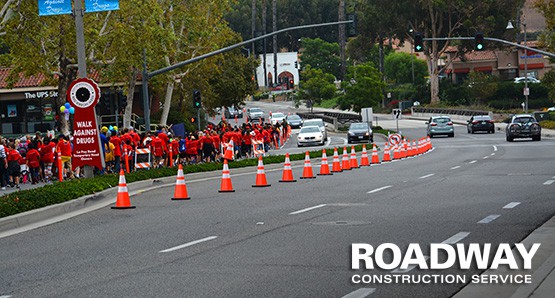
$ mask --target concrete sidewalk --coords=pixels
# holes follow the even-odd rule
[[[535,230],[526,238],[522,242],[528,250],[535,242],[541,244],[538,250],[532,260],[532,270],[510,270],[503,267],[496,270],[487,270],[481,275],[532,275],[531,284],[470,284],[465,287],[458,293],[453,296],[453,298],[464,298],[487,297],[493,298],[500,297],[522,298],[527,297],[550,298],[555,296],[555,215],[543,225]],[[518,255],[515,248],[513,252]]]

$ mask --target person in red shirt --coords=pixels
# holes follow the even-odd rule
[[[220,149],[221,144],[221,140],[220,137],[216,131],[212,131],[212,135],[211,137],[213,141],[215,152],[215,160],[220,160],[221,152],[221,147]]]
[[[27,165],[30,170],[32,184],[34,184],[38,183],[40,175],[40,154],[38,150],[36,149],[37,147],[37,143],[38,142],[34,141],[29,144],[29,150],[26,157],[27,159]]]
[[[196,163],[196,158],[198,153],[198,149],[197,148],[198,142],[195,137],[194,135],[191,135],[186,143],[186,150],[188,157],[189,162],[192,163]]]
[[[114,168],[116,173],[119,173],[121,168],[122,147],[122,140],[121,140],[119,132],[115,131],[114,131],[111,136],[110,140],[114,145]]]
[[[43,145],[40,149],[39,152],[41,156],[41,161],[43,164],[44,168],[44,172],[45,182],[50,182],[52,179],[52,167],[54,160],[55,143],[51,141],[50,137],[46,136],[43,141]]]
[[[171,159],[172,157],[173,161],[173,163],[175,163],[168,166],[173,167],[178,160],[179,150],[179,143],[178,138],[175,137],[171,139],[170,146],[169,146],[172,150],[172,154]]]
[[[162,139],[158,137],[158,133],[155,133],[154,137],[151,143],[151,146],[154,157],[154,164],[156,168],[161,167],[164,163],[164,158],[165,152],[164,148],[163,141]]]
[[[243,149],[242,150],[245,157],[250,158],[252,155],[252,143],[251,139],[253,138],[253,135],[251,135],[251,131],[249,129],[245,129],[242,136],[243,145]]]
[[[17,189],[20,189],[19,182],[20,174],[21,176],[19,160],[22,158],[19,152],[15,149],[15,144],[11,142],[8,146],[7,160],[8,164],[8,174],[10,178],[10,184],[13,188],[14,184]]]
[[[73,174],[71,168],[71,154],[72,156],[71,144],[68,136],[60,135],[58,139],[58,143],[56,147],[56,152],[60,151],[62,163],[62,169],[58,169],[58,171],[63,170],[63,177],[74,179]]]

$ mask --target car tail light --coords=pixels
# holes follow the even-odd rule
[[[489,120],[486,122],[490,123],[494,123],[493,120]]]
[[[447,124],[448,126],[452,126],[454,124],[452,122],[448,122]]]
[[[431,126],[437,126],[437,123],[431,123]]]
[[[511,133],[512,132],[516,131],[519,126],[520,125],[514,124],[512,125],[511,125],[509,129],[510,129]]]
[[[475,120],[471,123],[474,124],[478,124],[478,121]]]

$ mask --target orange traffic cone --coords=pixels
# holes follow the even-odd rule
[[[296,182],[296,181],[293,177],[293,176],[290,159],[289,154],[290,153],[286,153],[284,168],[282,178],[283,179],[278,181],[281,182]]]
[[[251,186],[254,187],[267,187],[271,186],[271,185],[267,183],[267,181],[264,169],[263,160],[261,155],[259,155],[258,162],[257,174],[256,179],[256,184]]]
[[[233,153],[234,147],[233,140],[230,140],[230,143],[227,144],[227,147],[224,154],[223,159],[228,160],[230,161],[234,159],[234,155]]]
[[[119,182],[118,189],[116,204],[116,205],[110,208],[114,209],[131,209],[136,207],[130,205],[130,200],[123,169],[121,169],[120,172]]]
[[[407,144],[405,140],[403,138],[403,140],[401,144],[400,155],[401,159],[405,159],[407,156]]]
[[[183,171],[183,168],[181,164],[179,164],[178,169],[177,177],[175,187],[173,200],[189,200],[188,194]]]
[[[334,148],[334,153],[332,167],[332,172],[342,172],[341,164],[339,158],[337,148]]]
[[[430,137],[427,137],[426,141],[427,143],[427,151],[432,149],[433,148],[432,143]]]
[[[353,168],[359,168],[357,158],[356,152],[354,146],[351,147],[350,163],[350,167]]]
[[[416,141],[413,141],[412,147],[413,149],[413,156],[417,156],[418,154],[418,149]]]
[[[310,152],[306,151],[305,159],[302,177],[299,178],[302,179],[312,179],[316,178],[313,174],[312,167],[310,162],[310,158],[309,153]]]
[[[361,155],[361,162],[360,166],[368,166],[370,165],[368,156],[366,146],[366,144],[363,144],[363,147]]]
[[[380,164],[380,162],[377,150],[375,143],[373,146],[372,153],[372,157],[371,164]]]
[[[393,149],[393,160],[397,160],[400,159],[400,150],[399,145],[394,145],[392,151]]]
[[[322,151],[322,158],[319,175],[332,175],[332,173],[330,171],[330,170],[326,153],[326,151],[324,148]]]
[[[235,192],[235,190],[233,190],[228,163],[227,159],[224,159],[223,170],[222,174],[221,187],[219,191],[220,192]]]
[[[349,158],[346,147],[345,146],[343,150],[342,165],[342,169],[345,170],[351,170]]]
[[[392,161],[391,158],[389,147],[388,143],[386,141],[384,148],[384,152],[382,160],[382,162],[390,162]]]

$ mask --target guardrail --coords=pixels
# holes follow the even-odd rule
[[[361,122],[363,118],[359,115],[350,113],[328,112],[315,112],[313,113],[297,113],[301,118],[306,119],[311,119],[318,118],[323,119],[324,122],[329,123],[333,125],[333,130],[337,130],[340,125],[344,126],[345,124],[355,122]]]
[[[455,119],[464,120],[468,120],[469,117],[477,115],[488,115],[493,118],[493,111],[477,110],[472,110],[454,109],[442,108],[420,107],[411,107],[411,115],[417,117],[428,117],[436,115],[448,115]]]

